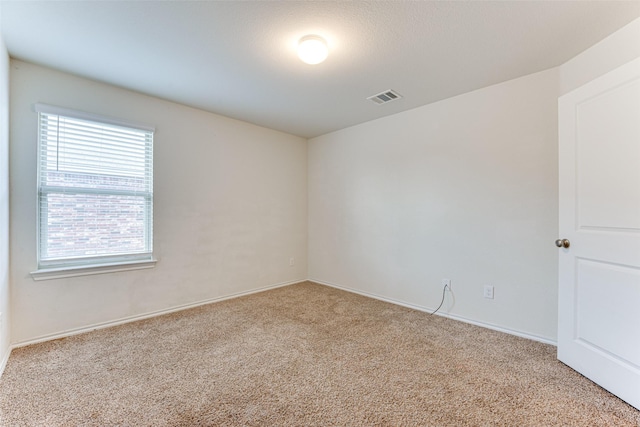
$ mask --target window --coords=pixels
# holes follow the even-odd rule
[[[74,269],[98,266],[142,263],[152,261],[153,163],[152,151],[154,129],[146,126],[133,125],[115,120],[37,103],[36,110],[39,114],[38,151],[38,269]]]

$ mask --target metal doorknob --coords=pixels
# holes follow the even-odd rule
[[[567,239],[557,239],[555,242],[556,246],[560,248],[562,247],[565,248],[569,248],[570,246],[570,241]]]

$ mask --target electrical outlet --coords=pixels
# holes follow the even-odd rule
[[[446,285],[447,286],[447,290],[451,291],[451,280],[446,278],[443,278],[441,282],[443,289]]]
[[[494,287],[489,285],[485,285],[484,288],[484,294],[483,292],[484,298],[490,299],[493,299],[494,297]]]
[[[294,266],[295,264],[295,260],[292,256],[289,260],[289,264],[290,266]]]

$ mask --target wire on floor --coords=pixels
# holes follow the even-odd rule
[[[440,304],[436,310],[429,314],[433,315],[441,308],[444,302],[445,298],[445,294],[446,290],[448,287],[448,285],[444,285],[443,289],[442,300]]]

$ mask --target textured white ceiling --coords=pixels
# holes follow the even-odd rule
[[[114,1],[0,1],[2,30],[10,56],[300,136],[312,137],[559,65],[640,16],[640,1],[578,1],[344,2],[306,1],[302,2]],[[313,66],[302,63],[294,53],[298,38],[309,33],[325,36],[330,46],[330,57],[322,64]],[[378,106],[365,98],[391,88],[404,95],[404,99]]]

